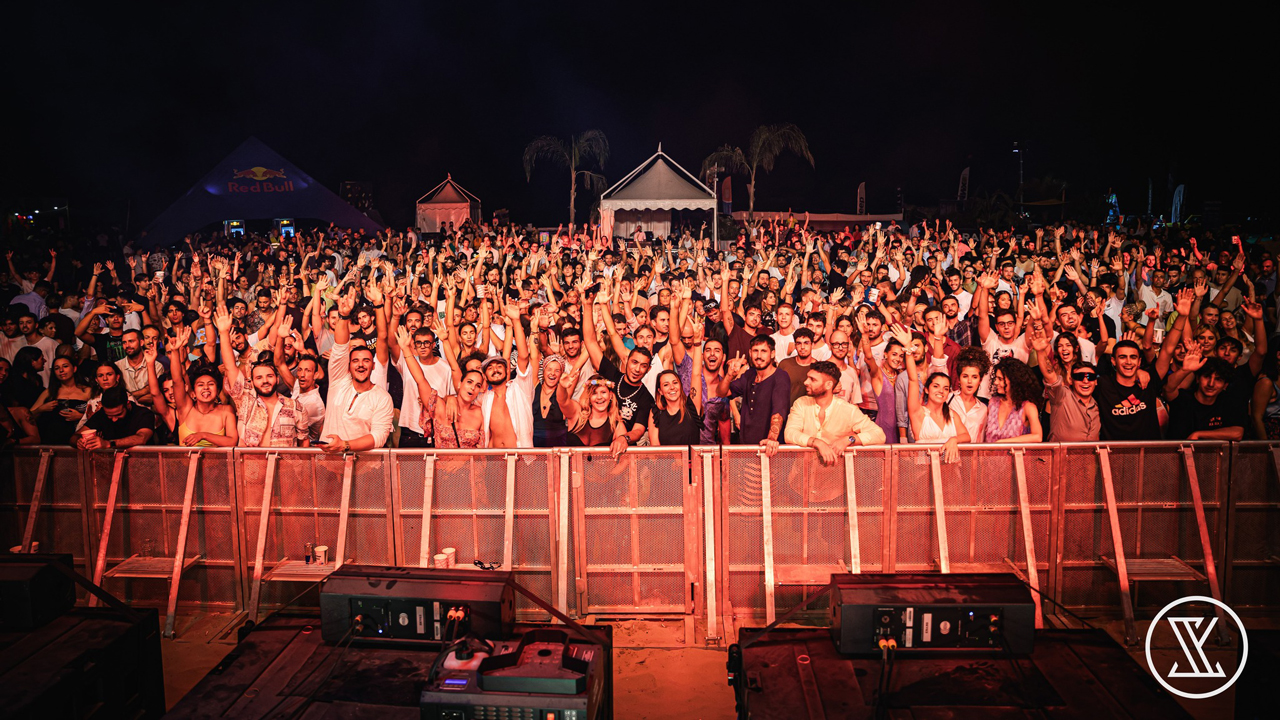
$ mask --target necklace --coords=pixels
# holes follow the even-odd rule
[[[643,384],[639,384],[629,395],[624,396],[619,393],[618,395],[620,399],[626,400],[630,400],[632,398],[643,388]],[[620,388],[622,383],[619,383]],[[624,379],[622,382],[626,382]]]

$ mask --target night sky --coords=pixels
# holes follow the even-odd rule
[[[817,169],[789,156],[759,182],[757,208],[852,212],[858,183],[867,182],[870,212],[891,212],[898,185],[909,204],[930,205],[955,194],[960,170],[972,165],[972,191],[1018,188],[1015,140],[1026,145],[1026,179],[1051,175],[1069,182],[1068,198],[1118,189],[1122,212],[1145,211],[1148,176],[1155,181],[1156,212],[1168,214],[1169,178],[1185,184],[1192,209],[1207,199],[1222,199],[1228,216],[1268,213],[1277,191],[1275,122],[1264,109],[1275,106],[1274,11],[1229,15],[1212,3],[1171,20],[1169,10],[1071,4],[1003,3],[906,8],[804,8],[792,1],[767,9],[738,4],[712,11],[697,3],[629,3],[626,11],[588,3],[364,3],[216,5],[209,15],[177,2],[143,13],[121,4],[40,2],[6,7],[3,73],[7,92],[0,198],[64,196],[84,223],[119,223],[137,232],[249,135],[256,136],[332,190],[345,180],[372,181],[376,207],[396,226],[411,222],[414,201],[450,173],[484,201],[485,214],[505,206],[516,220],[555,225],[567,214],[567,175],[547,167],[525,182],[522,149],[534,136],[602,129],[613,147],[604,173],[612,184],[662,146],[695,174],[705,156],[723,142],[742,145],[758,123],[795,122],[807,134]],[[745,208],[745,186],[735,183],[736,208]]]

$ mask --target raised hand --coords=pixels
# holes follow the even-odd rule
[[[1264,316],[1264,309],[1262,305],[1254,300],[1250,299],[1245,299],[1241,306],[1247,316],[1256,321],[1261,321]]]
[[[1207,279],[1202,277],[1195,280],[1193,287],[1194,287],[1194,292],[1196,297],[1204,297],[1208,292],[1208,283]]]
[[[233,324],[233,319],[230,313],[224,307],[219,307],[214,314],[214,320],[215,326],[220,333],[229,331]]]
[[[413,342],[405,326],[398,326],[396,334],[396,341],[404,352],[411,352],[413,348]]]
[[[339,296],[337,300],[340,315],[347,316],[351,313],[355,306],[357,298],[357,287],[351,286],[346,293]]]
[[[283,319],[279,324],[276,330],[278,336],[283,339],[290,337],[292,334],[293,315],[286,314]]]
[[[175,334],[174,341],[170,347],[171,352],[176,351],[185,353],[185,349],[189,343],[191,335],[191,330],[189,326],[183,325],[175,330]]]
[[[1204,365],[1207,360],[1202,354],[1198,343],[1193,343],[1188,346],[1182,365],[1182,371],[1189,373],[1193,373],[1197,371]]]

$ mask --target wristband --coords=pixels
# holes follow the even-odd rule
[[[340,313],[339,314],[340,319],[345,320],[350,320],[352,315],[353,314],[346,314],[344,315]]]
[[[372,309],[381,309],[383,308],[385,303],[380,304],[372,305]]]

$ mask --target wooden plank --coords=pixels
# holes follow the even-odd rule
[[[832,574],[837,574],[845,572],[844,568],[837,564],[825,565],[806,564],[802,565],[775,564],[773,570],[777,585],[782,586],[792,585],[811,586],[824,586],[830,583]]]
[[[356,455],[349,453],[344,456],[343,482],[340,501],[338,535],[336,541],[336,553],[333,559],[335,572],[346,562],[346,547],[350,505],[352,490],[353,474]]]
[[[125,457],[128,453],[124,451],[117,451],[114,455],[114,461],[111,484],[110,485],[102,530],[99,539],[99,543],[93,579],[95,584],[101,586],[105,570],[110,535]],[[97,607],[99,602],[97,597],[91,595],[88,600],[89,607]]]
[[[850,552],[850,562],[849,573],[856,574],[861,574],[860,545],[860,536],[858,522],[855,462],[857,450],[850,448],[844,452],[844,461]]]
[[[424,486],[422,504],[421,533],[418,561],[418,567],[427,568],[433,567],[432,556],[430,549],[430,537],[432,513],[434,498],[434,468],[436,455],[425,455],[424,460]]]
[[[1033,527],[1031,521],[1025,466],[1025,450],[1018,448],[1012,451],[1013,455],[1018,495],[1020,516],[1027,566],[1028,583],[1037,591],[1032,594],[1035,605],[1035,628],[1040,629],[1044,628],[1041,602],[1039,576],[1036,558]]]
[[[40,463],[31,497],[20,549],[20,553],[30,553],[34,535],[38,513],[41,505],[42,496],[53,452],[53,449],[42,449],[40,457]]]
[[[187,566],[185,562],[185,553],[196,480],[201,454],[198,449],[189,454],[189,464],[178,534],[175,545],[172,573],[169,579],[169,588],[167,608],[164,630],[164,637],[174,637],[174,626],[181,575]],[[159,460],[163,465],[163,456]]]
[[[268,453],[267,458],[267,464],[263,484],[263,488],[261,500],[260,521],[257,539],[249,605],[247,609],[250,621],[257,622],[261,586],[263,575],[263,565],[275,475],[279,457],[279,453]]]
[[[775,604],[775,589],[774,547],[773,540],[771,484],[770,473],[770,459],[762,450],[759,454],[762,492],[763,537],[766,619],[768,624],[774,623],[776,611]]]
[[[1126,644],[1133,645],[1137,641],[1126,557],[1124,550],[1109,457],[1109,448],[1100,445],[1096,449],[1100,464],[1115,556],[1115,569],[1117,574],[1126,631]]]
[[[950,573],[950,564],[948,538],[947,534],[939,452],[935,450],[930,450],[931,475],[933,488],[934,504],[934,514],[938,539],[940,572],[944,573]]]

